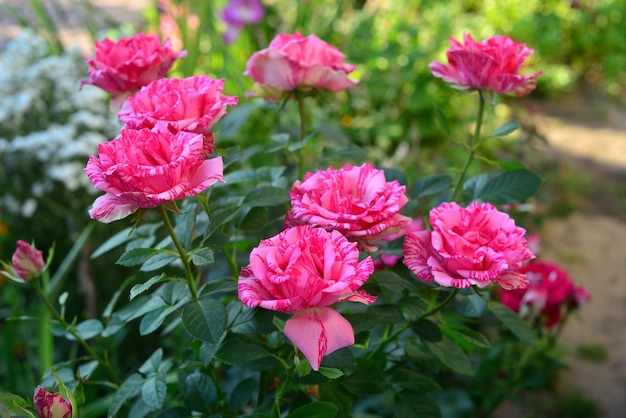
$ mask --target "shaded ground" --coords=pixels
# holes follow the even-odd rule
[[[555,194],[562,192],[574,210],[565,218],[551,218],[546,221],[542,233],[544,241],[543,259],[556,262],[568,270],[574,281],[590,290],[594,299],[581,312],[581,316],[572,318],[563,335],[562,344],[566,354],[566,362],[570,367],[560,378],[557,393],[563,394],[579,391],[582,396],[598,403],[603,418],[621,418],[626,415],[626,333],[622,330],[626,320],[626,109],[593,94],[580,93],[562,98],[557,102],[524,104],[526,108],[531,110],[533,125],[546,142],[542,151],[557,161],[564,190],[554,189]],[[62,38],[69,43],[78,42],[85,51],[90,52],[91,40],[81,29],[81,18],[68,11],[79,2],[68,0],[41,0],[50,10],[63,29]],[[140,22],[142,12],[151,0],[91,0],[101,13],[118,21]],[[0,46],[19,31],[19,27],[7,12],[6,6],[11,6],[28,15],[28,3],[24,0],[0,0]],[[506,404],[497,415],[508,418],[524,415],[518,409]]]

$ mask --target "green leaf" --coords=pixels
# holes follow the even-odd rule
[[[173,306],[165,306],[150,312],[143,317],[140,323],[139,332],[140,330],[140,335],[147,335],[151,333],[156,331],[163,323],[167,317],[178,309],[185,302],[180,302]]]
[[[126,252],[117,260],[116,264],[128,267],[139,265],[143,263],[152,257],[160,252],[160,250],[152,248],[135,248]]]
[[[191,242],[196,221],[197,214],[200,208],[198,205],[191,205],[187,204],[185,207],[185,212],[181,215],[175,217],[176,221],[176,225],[174,229],[176,235],[184,248],[188,248]]]
[[[391,375],[391,383],[400,387],[406,390],[409,390],[417,393],[430,392],[435,391],[439,389],[439,385],[427,376],[409,369],[396,369]]]
[[[495,204],[508,204],[525,200],[535,194],[541,185],[542,181],[540,177],[528,170],[524,169],[506,171],[489,180],[485,186],[480,191],[475,198]]]
[[[344,414],[342,416],[348,417],[352,415],[352,408],[354,400],[354,396],[347,391],[339,381],[330,381],[319,386],[320,398],[332,403],[339,407],[340,411]]]
[[[373,367],[363,367],[357,369],[350,375],[345,378],[343,383],[346,389],[351,393],[358,396],[368,396],[384,392],[387,388],[388,385],[384,377],[380,371]]]
[[[229,334],[215,354],[216,358],[228,364],[259,371],[272,369],[279,363],[273,358],[273,354],[268,351],[262,346],[251,342],[235,334]]]
[[[34,414],[30,409],[32,408],[31,403],[27,401],[18,395],[10,393],[0,393],[0,417],[26,417],[37,418],[37,414]]]
[[[139,371],[145,375],[157,373],[162,362],[163,358],[163,352],[162,348],[159,348],[140,366]]]
[[[184,327],[190,335],[204,342],[217,343],[222,335],[226,331],[227,319],[227,313],[225,308],[222,303],[213,299],[205,298],[186,306],[183,311],[182,318]]]
[[[163,405],[167,392],[167,388],[165,376],[161,375],[154,375],[147,378],[142,387],[141,393],[143,401],[149,406],[154,409],[160,409]]]
[[[437,194],[450,189],[453,183],[453,180],[451,176],[447,174],[433,174],[421,179],[415,183],[411,190],[411,195],[414,199]]]
[[[241,206],[234,206],[215,210],[211,215],[209,221],[209,226],[206,233],[204,238],[205,240],[216,232],[225,224],[229,222],[238,215],[242,208]]]
[[[75,326],[74,329],[78,335],[82,337],[85,341],[99,335],[104,329],[103,324],[99,320],[95,319],[89,319],[82,322]],[[74,336],[69,333],[65,336],[70,340],[75,340]]]
[[[377,271],[370,277],[373,279],[381,286],[386,288],[393,293],[400,294],[404,290],[408,290],[412,292],[417,292],[418,289],[415,283],[411,280],[407,278],[401,276],[393,272],[389,271]]]
[[[393,406],[394,406],[394,417],[408,417],[431,418],[442,418],[442,413],[437,403],[433,399],[426,395],[421,395],[403,392],[395,398]]]
[[[120,409],[128,399],[132,398],[138,394],[144,382],[144,378],[138,373],[134,373],[127,378],[117,390],[111,401],[108,412],[108,418],[115,417]]]
[[[257,380],[253,377],[248,377],[238,383],[232,391],[230,395],[229,401],[229,405],[232,411],[236,412],[240,410],[246,406],[250,401],[255,390],[257,386]]]
[[[442,340],[443,335],[438,325],[431,321],[427,319],[420,319],[416,321],[411,323],[411,329],[419,336],[422,341],[438,342]]]
[[[324,367],[320,367],[319,369],[319,373],[328,378],[332,380],[336,379],[344,375],[343,371],[339,369],[335,368]]]
[[[424,341],[425,345],[440,361],[451,369],[460,374],[471,376],[473,372],[470,360],[466,353],[455,343],[448,338],[444,337],[440,342],[432,343],[434,342]]]
[[[144,262],[140,269],[141,271],[148,272],[159,270],[166,266],[171,264],[179,259],[178,255],[163,252],[158,254]]]
[[[535,335],[531,328],[526,323],[520,319],[518,315],[505,306],[497,302],[490,301],[488,304],[489,309],[498,320],[524,343],[531,346],[536,347]]]
[[[153,236],[159,225],[157,224],[141,225],[134,229],[131,227],[125,229],[115,234],[101,245],[91,256],[92,259],[96,258],[105,253],[119,246],[124,243],[129,241]]]
[[[475,318],[479,318],[483,313],[486,308],[486,301],[478,295],[474,294],[470,294],[458,299],[455,302],[455,308],[457,312],[461,315],[465,317]]]
[[[481,174],[477,176],[473,177],[466,180],[463,185],[463,189],[464,201],[468,202],[476,200],[477,196],[482,190],[487,183],[488,179],[488,174]]]
[[[191,253],[191,262],[196,266],[200,267],[208,265],[214,263],[214,252],[210,248],[204,247]]]
[[[407,183],[406,175],[401,171],[393,168],[383,167],[383,171],[385,176],[386,181],[389,182],[396,180],[401,185],[406,185]]]
[[[488,138],[507,135],[512,132],[520,128],[520,124],[514,121],[510,121],[505,123],[499,127],[486,137]]]
[[[250,207],[277,206],[289,202],[289,192],[287,189],[268,186],[269,187],[263,187],[257,188],[248,193],[244,198],[243,205]]]
[[[184,396],[187,406],[194,410],[204,413],[210,413],[217,402],[218,398],[218,390],[213,380],[206,374],[198,372],[194,372],[186,377],[184,383]]]
[[[152,277],[152,278],[145,282],[134,286],[131,288],[130,293],[129,300],[133,300],[136,297],[150,288],[161,280],[167,277],[165,274],[160,274],[162,275]]]
[[[289,416],[289,418],[334,418],[339,410],[337,406],[328,402],[320,401],[318,402],[310,403],[302,406],[293,411]]]
[[[455,339],[460,339],[474,346],[478,347],[487,348],[491,348],[491,344],[485,335],[481,333],[465,327],[464,326],[456,327],[452,328],[445,328],[444,333],[449,337]]]

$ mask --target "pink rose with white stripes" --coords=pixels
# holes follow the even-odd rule
[[[352,166],[348,164],[338,170],[331,167],[324,171],[319,170],[314,173],[307,173],[304,181],[296,181],[290,192],[292,208],[286,215],[285,226],[308,224],[330,230],[338,230],[350,240],[358,243],[361,250],[374,251],[378,248],[373,242],[386,241],[389,237],[398,233],[411,223],[412,219],[401,214],[401,209],[408,201],[405,192],[405,187],[396,180],[387,183],[384,172],[366,163],[361,166]]]
[[[354,333],[350,323],[330,306],[338,302],[351,301],[372,304],[377,298],[359,289],[368,279],[374,269],[371,256],[359,262],[359,252],[356,246],[337,231],[328,232],[323,229],[305,225],[287,229],[275,236],[264,240],[250,253],[250,265],[242,269],[238,287],[238,295],[244,305],[295,314],[285,325],[284,333],[309,361],[314,370],[318,370],[324,356],[344,347],[354,344]]]
[[[430,211],[429,222],[433,229],[408,233],[403,244],[404,264],[422,280],[426,282],[434,281],[443,286],[466,288],[475,285],[482,288],[492,284],[498,284],[507,289],[525,288],[528,282],[525,274],[519,271],[524,262],[534,258],[534,254],[529,250],[524,229],[515,225],[514,221],[508,214],[498,211],[492,204],[472,202],[466,209],[455,203],[444,202]]]
[[[85,169],[86,173],[97,189],[107,193],[97,198],[89,212],[92,218],[107,223],[124,218],[140,208],[152,208],[200,193],[218,181],[223,182],[223,163],[221,157],[205,160],[203,135],[181,131],[175,134],[164,132],[155,132],[148,129],[135,130],[123,129],[115,140],[99,144],[98,149],[99,157],[91,156]]]

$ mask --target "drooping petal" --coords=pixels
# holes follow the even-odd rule
[[[96,198],[89,212],[90,217],[103,223],[108,223],[125,218],[136,211],[138,207],[128,202],[128,200],[110,193],[106,193],[106,194]]]
[[[308,360],[315,371],[319,370],[320,365],[324,356],[337,350],[354,344],[354,333],[351,324],[342,316],[333,309],[326,307],[312,308],[303,310],[297,313],[286,322],[284,330],[285,334],[290,340],[304,355]]]

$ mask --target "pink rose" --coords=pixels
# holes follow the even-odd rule
[[[536,86],[535,78],[541,75],[542,71],[526,76],[518,74],[523,61],[534,52],[523,44],[519,44],[505,36],[495,36],[481,42],[475,42],[469,34],[463,36],[464,45],[450,37],[451,46],[446,53],[449,64],[445,65],[439,62],[433,61],[429,65],[433,75],[453,84],[453,87],[463,90],[469,89],[488,90],[501,94],[508,93],[513,93],[519,96],[530,93]]]
[[[521,268],[520,272],[526,274],[529,283],[527,289],[503,290],[501,294],[501,303],[518,313],[523,317],[541,318],[548,327],[554,326],[560,322],[563,310],[576,302],[577,294],[581,288],[576,288],[566,272],[554,264],[539,260],[529,263]]]
[[[40,418],[71,418],[73,415],[73,409],[71,403],[58,394],[54,394],[47,391],[42,387],[38,386],[35,391],[33,400],[35,409]]]
[[[135,130],[123,129],[118,137],[111,141],[98,145],[99,158],[91,156],[85,169],[88,176],[98,189],[107,193],[97,198],[89,212],[92,218],[107,223],[124,218],[140,208],[154,208],[162,204],[198,194],[218,181],[223,182],[223,165],[221,157],[205,160],[203,154],[203,135],[180,131],[176,135],[166,132],[154,132],[148,129]]]
[[[472,285],[483,287],[493,284],[499,284],[506,289],[524,288],[527,284],[525,274],[518,272],[524,262],[534,257],[524,236],[525,230],[515,225],[514,220],[488,203],[479,204],[475,202],[464,208],[455,203],[444,202],[430,212],[429,222],[433,229],[407,234],[403,246],[404,264],[422,280],[428,282],[434,281],[443,286],[466,288]]]
[[[337,231],[328,232],[323,229],[305,225],[287,229],[273,237],[262,241],[250,254],[250,265],[242,269],[238,287],[238,295],[244,305],[295,314],[285,325],[284,333],[309,361],[314,370],[318,370],[323,357],[341,348],[354,344],[354,334],[350,323],[329,306],[337,302],[350,301],[371,304],[377,299],[359,289],[375,269],[370,256],[359,262],[359,252],[355,244],[350,242]]]
[[[298,33],[293,34],[280,34],[271,42],[268,48],[254,53],[247,63],[246,73],[257,83],[251,92],[245,93],[249,97],[264,97],[271,100],[279,99],[285,92],[296,90],[325,89],[336,92],[350,88],[357,84],[356,80],[351,79],[347,75],[354,71],[356,65],[344,63],[345,57],[337,48],[326,43],[313,34],[305,37]]]
[[[238,98],[234,96],[226,96],[222,94],[224,83],[224,79],[214,80],[207,76],[194,76],[182,79],[166,78],[153,81],[127,100],[123,105],[118,115],[127,128],[134,129],[148,128],[156,131],[176,133],[178,131],[186,131],[205,135],[205,149],[204,154],[208,157],[214,149],[214,142],[213,135],[210,130],[225,114],[228,105],[233,106],[237,104]]]
[[[22,281],[28,281],[42,274],[45,264],[42,252],[24,241],[18,240],[16,244],[16,250],[12,256],[12,266],[17,277]]]
[[[304,181],[296,181],[290,192],[292,208],[286,215],[285,226],[292,226],[306,224],[331,230],[337,230],[346,236],[349,240],[357,242],[362,250],[375,251],[378,247],[371,242],[384,241],[390,236],[398,233],[411,223],[411,218],[400,214],[401,210],[408,200],[405,194],[405,188],[396,181],[387,182],[383,171],[374,168],[370,164],[366,163],[356,168],[348,164],[338,170],[331,167],[324,171],[318,170],[314,173],[306,173]]]
[[[177,58],[186,56],[186,51],[178,52],[173,52],[169,39],[162,44],[157,36],[151,36],[140,33],[132,37],[113,41],[108,38],[95,43],[95,58],[88,58],[84,59],[89,63],[89,78],[80,84],[92,84],[112,94],[114,99],[120,103],[129,95],[141,87],[146,85],[155,80],[165,77]]]

